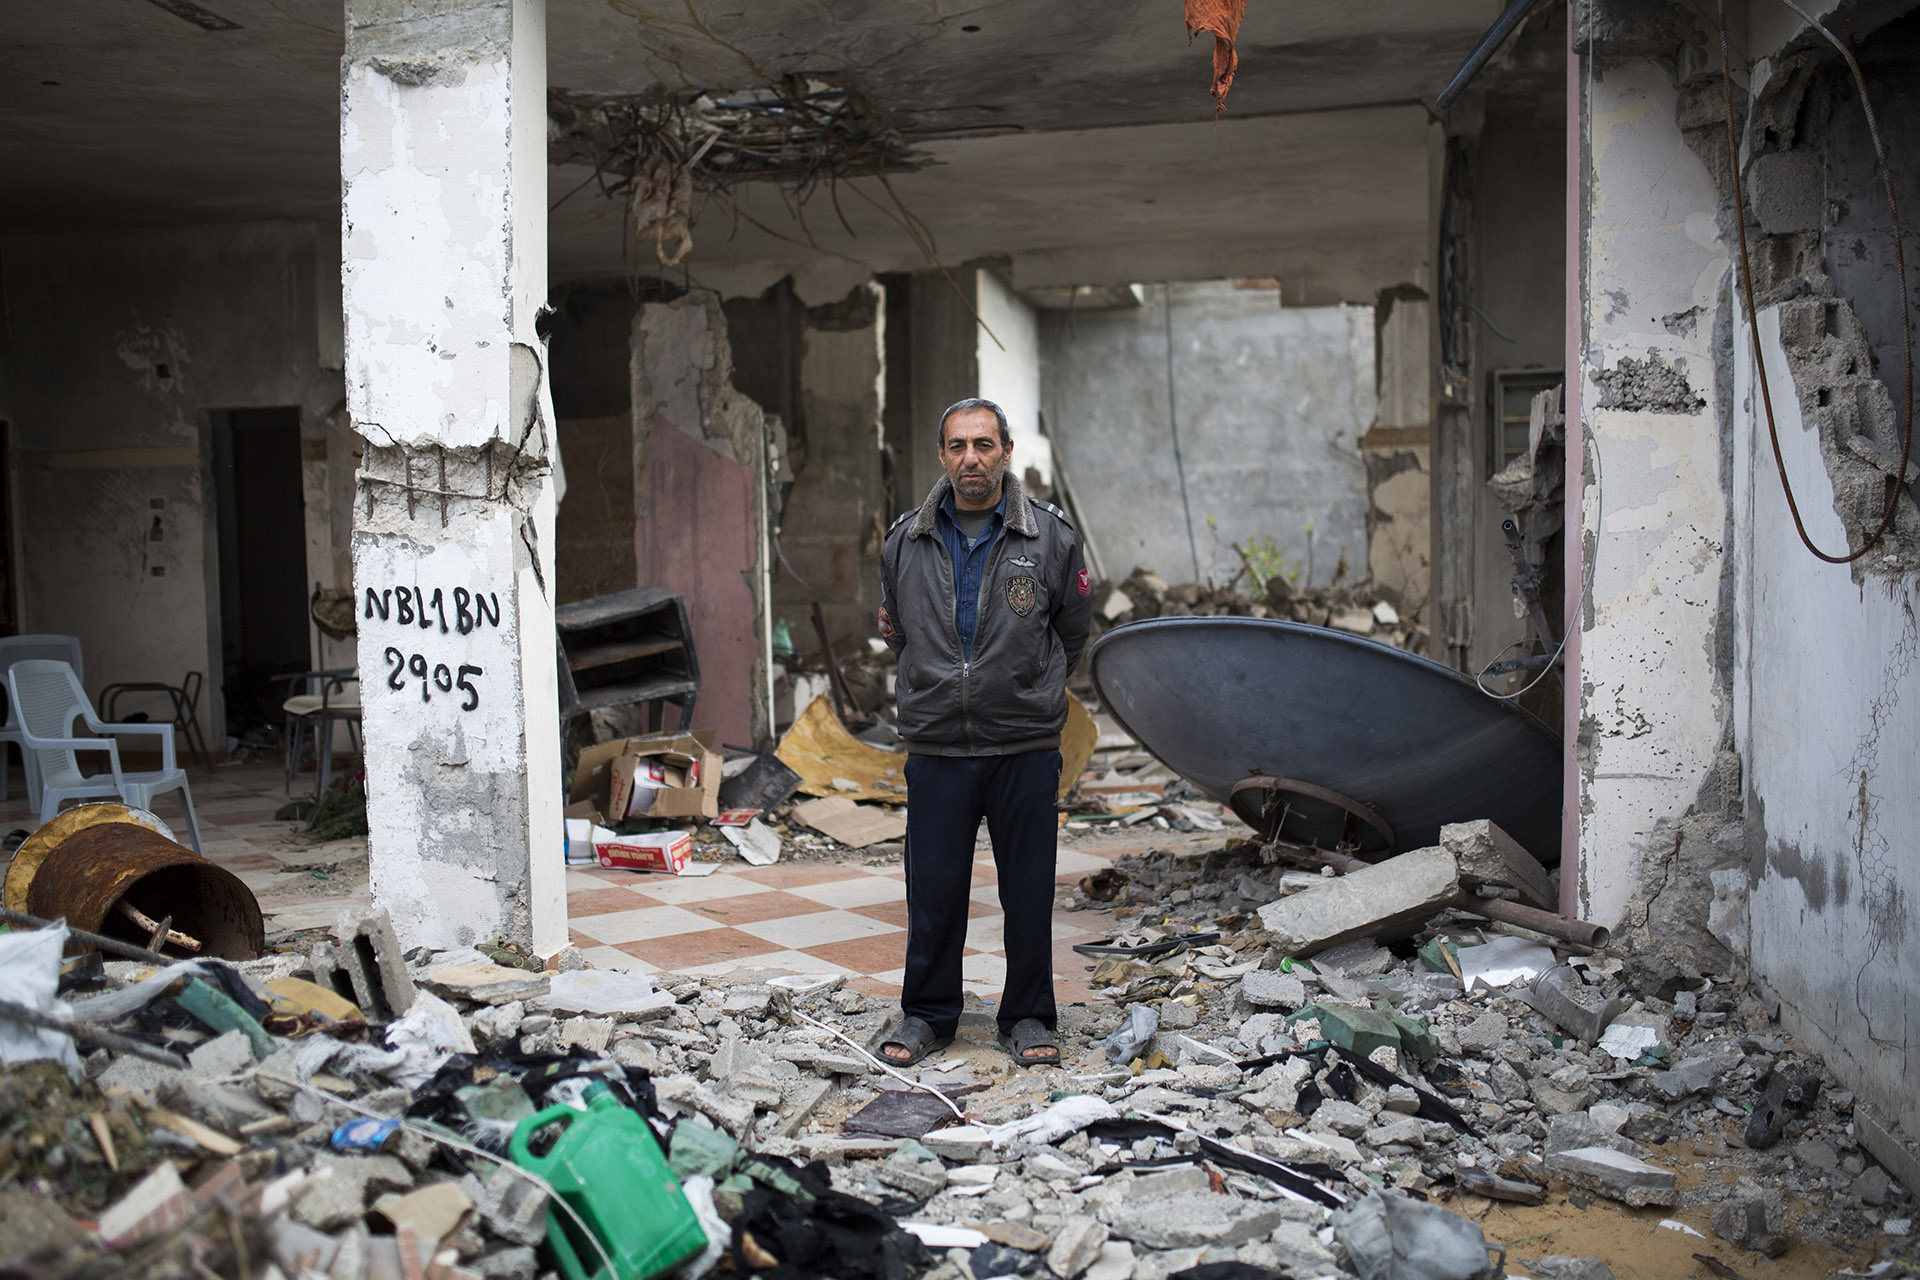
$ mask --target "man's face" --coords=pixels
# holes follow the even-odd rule
[[[1002,443],[997,418],[990,410],[978,409],[954,414],[945,423],[942,434],[941,463],[952,483],[958,505],[971,509],[980,509],[997,503],[1001,483],[1012,451],[1011,445]]]

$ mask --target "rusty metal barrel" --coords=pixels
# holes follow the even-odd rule
[[[146,947],[152,943],[152,934],[135,922],[137,917],[168,922],[171,932],[198,940],[197,950],[164,943],[155,949],[183,958],[210,957],[237,960],[256,958],[264,949],[264,920],[254,893],[235,875],[153,828],[162,825],[143,811],[114,804],[94,804],[66,811],[38,829],[21,847],[7,873],[4,890],[8,907],[48,919],[64,918],[73,926]]]

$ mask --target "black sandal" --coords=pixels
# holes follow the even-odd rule
[[[1038,1018],[1025,1018],[1015,1023],[1011,1031],[1003,1031],[997,1039],[1019,1066],[1059,1066],[1061,1061],[1059,1046],[1054,1034]],[[1028,1049],[1045,1048],[1051,1052],[1029,1057]]]
[[[952,1044],[953,1036],[939,1037],[927,1020],[908,1014],[878,1047],[876,1058],[894,1068],[911,1066],[920,1062],[929,1054]],[[890,1046],[906,1049],[909,1057],[895,1058],[884,1051]]]

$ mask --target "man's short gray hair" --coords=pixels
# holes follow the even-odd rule
[[[944,431],[947,421],[956,414],[985,410],[991,412],[997,422],[1002,445],[1012,444],[1008,420],[1004,411],[997,403],[987,399],[976,397],[969,397],[953,404],[942,414],[939,425],[939,437],[944,451]]]

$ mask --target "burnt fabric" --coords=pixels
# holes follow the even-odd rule
[[[849,1195],[829,1190],[819,1191],[807,1202],[777,1190],[757,1186],[743,1196],[741,1216],[733,1223],[736,1252],[744,1234],[776,1260],[778,1266],[754,1268],[736,1260],[735,1271],[754,1274],[766,1280],[809,1280],[830,1275],[836,1280],[908,1280],[931,1264],[931,1257],[918,1239],[900,1228],[879,1208]]]
[[[1191,36],[1204,32],[1214,34],[1212,93],[1216,102],[1216,116],[1223,110],[1225,98],[1235,76],[1238,60],[1236,45],[1237,35],[1246,10],[1246,0],[1185,0],[1185,20]]]
[[[1009,755],[952,757],[910,754],[904,768],[909,791],[905,856],[908,935],[901,1004],[903,1013],[925,1019],[941,1038],[955,1035],[963,1000],[962,963],[976,834],[984,816],[991,838],[1005,923],[1006,980],[997,1015],[1002,1034],[1024,1018],[1036,1018],[1051,1030],[1056,1024],[1051,951],[1052,909],[1058,830],[1053,809],[1063,759],[1058,751],[1042,750]]]

